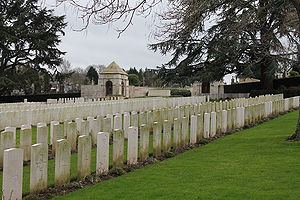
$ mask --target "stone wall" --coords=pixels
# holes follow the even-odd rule
[[[146,94],[150,91],[148,90],[154,89],[156,88],[144,87],[139,87],[133,86],[129,86],[129,96],[130,98],[143,97],[148,95]]]
[[[81,97],[88,98],[100,98],[105,97],[105,95],[101,88],[101,87],[98,86],[100,85],[82,85],[81,88]]]
[[[156,89],[155,91],[155,89],[151,89],[150,91],[149,89],[148,96],[157,96],[166,97],[171,96],[171,91],[169,90]]]

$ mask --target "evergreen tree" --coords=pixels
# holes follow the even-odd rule
[[[87,73],[87,76],[91,82],[94,81],[94,84],[98,85],[96,84],[98,84],[98,80],[99,76],[97,71],[96,71],[94,67],[90,67]]]
[[[38,0],[0,0],[0,80],[0,94],[9,94],[12,89],[17,86],[22,87],[18,74],[20,69],[31,68],[38,71],[42,70],[44,66],[54,69],[61,63],[61,56],[65,53],[56,48],[61,41],[60,36],[64,34],[63,30],[67,24],[64,21],[64,16],[54,16],[53,11],[39,6],[38,4]],[[25,79],[31,79],[28,75]]]

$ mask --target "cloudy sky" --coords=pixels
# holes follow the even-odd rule
[[[134,18],[133,25],[131,26],[118,39],[118,33],[115,28],[125,25],[120,23],[107,26],[91,24],[87,29],[87,30],[79,32],[74,30],[82,27],[79,16],[74,9],[67,5],[62,5],[57,8],[55,5],[55,0],[48,0],[46,6],[55,10],[55,15],[66,15],[66,21],[68,22],[68,26],[65,30],[66,35],[62,38],[62,42],[60,46],[60,49],[66,52],[65,58],[70,61],[73,67],[81,67],[85,68],[89,65],[96,64],[109,65],[112,61],[116,61],[122,68],[127,69],[131,67],[144,68],[154,68],[163,64],[170,60],[170,56],[164,56],[156,52],[151,51],[147,48],[147,44],[156,41],[150,36],[154,29],[153,17],[146,18],[140,17]]]

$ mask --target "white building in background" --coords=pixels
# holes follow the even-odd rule
[[[98,82],[98,85],[85,85],[81,86],[81,95],[82,97],[91,98],[100,98],[108,96],[118,95],[126,97],[129,97],[129,85],[128,74],[122,69],[114,62],[113,62],[103,70],[100,74]]]
[[[128,74],[122,69],[114,62],[112,62],[109,66],[104,69],[102,73],[100,73],[98,84],[101,89],[103,94],[105,94],[105,96],[118,95],[125,96],[123,97],[128,97],[129,95],[129,85]]]

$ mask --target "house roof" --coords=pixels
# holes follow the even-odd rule
[[[120,68],[118,64],[115,63],[117,62],[113,62],[105,68],[102,73],[107,74],[119,74],[128,75],[124,70]]]

